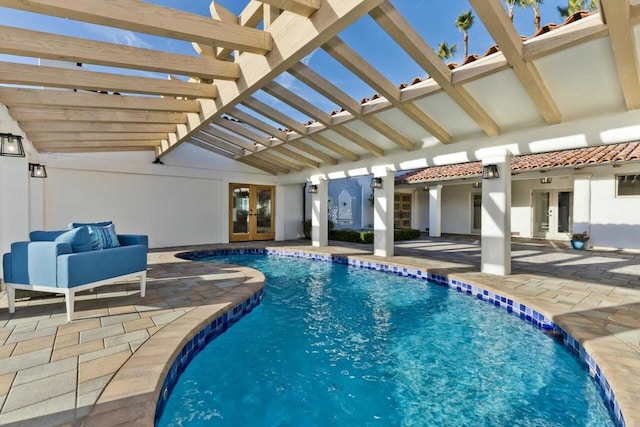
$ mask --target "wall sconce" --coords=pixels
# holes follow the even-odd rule
[[[376,177],[372,178],[370,187],[376,189],[384,188],[383,187],[382,182],[382,177]]]
[[[552,178],[550,177],[544,177],[540,178],[540,183],[543,184],[548,184],[552,183]]]
[[[46,168],[45,165],[33,163],[29,163],[29,167],[30,175],[33,178],[47,178]]]
[[[487,165],[484,165],[483,168],[482,179],[495,179],[499,178],[498,168],[496,164],[491,164]]]
[[[8,134],[0,133],[0,156],[19,157],[25,157],[24,149],[22,143],[22,137],[17,135]]]
[[[430,188],[428,185],[424,185],[426,186],[422,187],[422,191],[427,192],[431,189]]]
[[[474,182],[473,184],[472,182],[472,187],[475,189],[481,188],[482,184],[481,182]]]
[[[308,193],[315,194],[319,193],[318,192],[318,186],[315,184],[311,184],[308,189]]]

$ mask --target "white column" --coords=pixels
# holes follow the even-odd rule
[[[429,237],[441,237],[441,197],[442,185],[429,185]]]
[[[577,174],[573,176],[574,182],[573,207],[573,233],[581,233],[587,231],[590,235],[590,226],[591,220],[590,216],[591,206],[591,174]]]
[[[44,217],[44,189],[47,178],[43,179],[39,178],[29,178],[29,216],[30,214],[29,223],[29,228],[31,231],[36,230],[45,230]],[[46,171],[50,174],[50,170]]]
[[[286,199],[286,187],[281,185],[275,187],[275,204],[272,206],[275,206],[275,241],[282,241],[286,240],[286,232],[285,234],[287,212]]]
[[[481,241],[481,271],[488,274],[507,275],[511,273],[511,169],[510,165],[511,153],[506,150],[502,150],[488,156],[482,161],[483,166],[493,164],[497,165],[499,178],[495,179],[484,179],[482,183],[482,218]]]
[[[0,157],[0,256],[5,253],[10,251],[10,246],[12,242],[28,240],[29,230],[29,180],[28,161],[26,157]]]
[[[394,200],[395,174],[391,171],[382,171],[384,172],[374,173],[374,177],[378,178],[382,178],[382,188],[374,189],[374,255],[378,256],[389,257],[394,256]]]
[[[312,184],[317,185],[318,191],[312,196],[312,229],[311,234],[312,242],[312,246],[317,247],[328,246],[328,181],[324,180],[320,180],[316,182],[312,182]]]

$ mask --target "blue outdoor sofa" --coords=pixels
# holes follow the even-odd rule
[[[148,237],[144,235],[115,235],[115,228],[112,229],[112,240],[102,248],[105,242],[99,243],[95,231],[99,235],[100,227],[87,227],[81,225],[70,230],[56,231],[35,231],[30,233],[30,242],[12,242],[11,252],[3,255],[3,279],[6,285],[10,314],[15,312],[15,289],[64,294],[66,303],[67,319],[70,323],[73,317],[75,293],[132,277],[140,277],[140,296],[145,297],[148,244]]]

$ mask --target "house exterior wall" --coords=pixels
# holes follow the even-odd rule
[[[442,189],[442,205],[441,226],[442,233],[455,234],[469,234],[471,225],[471,206],[470,193],[475,190],[467,183],[459,185],[445,185]]]

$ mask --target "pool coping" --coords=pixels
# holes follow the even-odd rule
[[[605,373],[612,372],[609,361],[600,357],[597,351],[590,351],[584,331],[561,319],[555,319],[555,313],[551,313],[526,298],[515,297],[504,290],[498,290],[485,283],[480,286],[457,274],[439,274],[428,269],[410,265],[401,262],[366,258],[368,256],[322,254],[309,249],[263,248],[233,248],[189,251],[175,254],[180,258],[194,261],[207,256],[215,256],[233,254],[260,254],[309,259],[319,261],[336,263],[394,274],[421,280],[428,280],[487,302],[495,307],[500,308],[541,329],[552,331],[562,337],[562,342],[586,368],[599,387],[605,404],[613,415],[614,422],[620,426],[625,426],[624,410],[625,402],[619,401]],[[173,352],[173,362],[165,362],[161,386],[154,389],[155,403],[153,410],[153,423],[160,414],[170,391],[184,368],[183,359],[189,361],[199,350],[203,337],[196,334],[216,324],[232,306],[223,311],[216,311],[196,332],[196,326],[190,331],[189,336],[184,338]],[[254,295],[240,303],[251,304]],[[151,407],[143,411],[148,418],[151,412]],[[127,363],[120,371],[126,371]],[[183,352],[183,358],[176,357]],[[246,314],[243,308],[242,315]],[[140,350],[144,349],[146,342]]]

